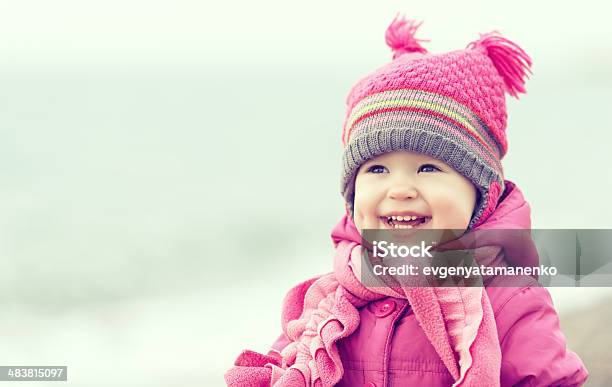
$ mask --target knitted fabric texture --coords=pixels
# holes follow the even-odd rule
[[[414,34],[419,23],[396,18],[387,29],[387,43],[394,51],[394,60],[357,82],[347,96],[347,112],[343,126],[342,141],[344,146],[341,190],[347,205],[347,213],[353,214],[354,183],[359,167],[369,159],[391,151],[404,150],[425,154],[445,162],[472,182],[478,189],[480,196],[468,227],[472,228],[483,222],[492,213],[504,188],[504,178],[501,160],[507,151],[506,125],[507,121],[505,93],[515,96],[525,92],[524,83],[532,61],[519,46],[494,32],[483,35],[464,49],[441,54],[429,54],[419,43]]]

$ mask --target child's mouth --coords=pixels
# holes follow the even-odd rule
[[[427,216],[410,215],[400,216],[394,216],[384,216],[380,218],[387,227],[391,229],[399,229],[420,228],[431,220],[431,217]]]

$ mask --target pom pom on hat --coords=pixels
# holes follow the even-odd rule
[[[493,63],[504,82],[506,92],[516,98],[518,98],[518,93],[525,93],[525,81],[528,77],[527,73],[531,73],[530,67],[532,63],[531,59],[525,51],[513,42],[503,37],[496,31],[486,34],[482,34],[479,40],[471,43],[466,47],[470,49],[482,48]]]
[[[399,12],[386,30],[385,37],[386,43],[394,51],[393,60],[404,54],[414,52],[423,53],[427,53],[427,50],[419,44],[419,41],[429,41],[415,38],[416,29],[417,30],[423,22],[418,23],[413,20],[406,20],[404,16],[399,19],[398,20]]]

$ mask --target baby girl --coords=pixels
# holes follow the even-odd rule
[[[505,179],[501,162],[507,150],[505,93],[515,97],[525,91],[524,85],[532,60],[519,46],[496,33],[485,34],[462,50],[430,55],[414,35],[419,24],[397,17],[386,31],[386,41],[394,53],[392,61],[359,81],[349,93],[342,137],[344,148],[341,187],[346,204],[346,213],[332,231],[335,252],[332,272],[299,283],[286,294],[282,312],[282,333],[267,354],[244,350],[224,377],[229,386],[514,386],[575,386],[583,384],[589,375],[579,357],[567,348],[550,295],[534,278],[525,277],[509,286],[494,286],[491,278],[479,287],[409,287],[368,288],[360,281],[358,261],[363,251],[361,233],[367,229],[464,229],[465,235],[487,229],[530,229],[530,209],[517,185]],[[513,253],[517,246],[509,246],[502,238],[479,250],[490,263],[519,266],[527,264],[525,255]]]

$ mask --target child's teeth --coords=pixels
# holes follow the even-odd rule
[[[403,225],[395,224],[394,227],[396,229],[404,229],[413,228],[413,226],[409,225]]]
[[[387,223],[394,228],[411,228],[418,226],[426,222],[431,218],[427,217],[420,217],[415,215],[411,215],[399,216],[394,215],[388,216],[386,218]],[[392,222],[409,222],[419,220],[421,221],[418,224],[412,225],[399,225]],[[399,227],[398,226],[403,226]]]
[[[400,221],[408,221],[415,220],[419,217],[414,215],[412,216],[394,216],[396,215],[392,216],[391,215],[390,219]]]

